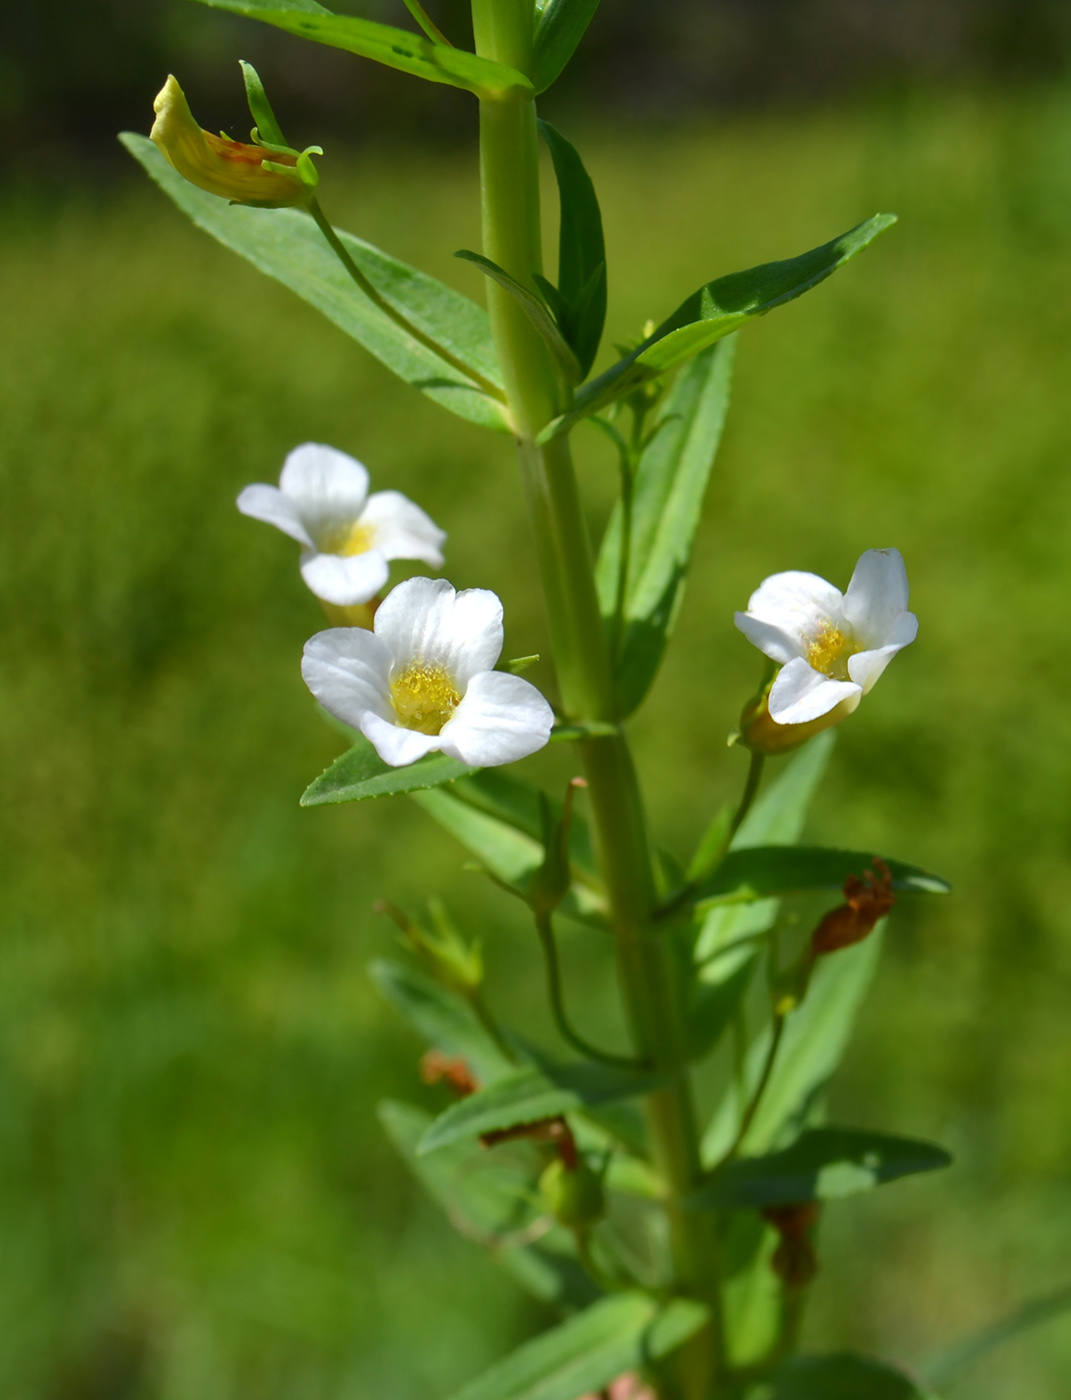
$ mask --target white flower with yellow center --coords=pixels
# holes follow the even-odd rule
[[[908,581],[900,552],[892,548],[868,550],[860,557],[845,595],[818,575],[793,570],[768,577],[751,596],[747,611],[735,613],[735,624],[764,654],[782,665],[768,696],[769,716],[780,726],[812,722],[840,707],[841,717],[854,709],[876,682],[894,655],[917,637],[918,618],[908,610]]]
[[[502,604],[493,592],[477,588],[456,592],[447,581],[413,577],[394,588],[375,612],[373,632],[358,628],[335,628],[317,634],[305,646],[301,672],[310,690],[328,712],[365,735],[388,765],[404,767],[436,749],[473,767],[501,765],[527,756],[547,744],[554,719],[551,707],[536,688],[518,676],[493,670],[503,647]]]
[[[302,576],[314,595],[339,608],[364,603],[373,598],[388,581],[390,559],[414,559],[439,569],[444,561],[440,548],[446,537],[425,512],[399,492],[390,490],[368,494],[369,476],[365,466],[350,456],[329,446],[308,443],[294,449],[286,458],[277,488],[263,483],[247,486],[238,497],[237,506],[245,514],[276,526],[304,546],[300,565]]]

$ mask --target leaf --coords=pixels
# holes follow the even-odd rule
[[[936,1400],[932,1393],[901,1371],[883,1362],[848,1354],[825,1356],[796,1356],[781,1364],[770,1380],[757,1383],[746,1391],[744,1400]]]
[[[801,846],[760,846],[730,851],[711,875],[701,883],[695,895],[695,904],[748,902],[774,895],[787,895],[823,890],[840,890],[849,875],[861,876],[876,858],[874,853]],[[947,893],[951,887],[943,879],[918,867],[889,858],[886,862],[892,876],[893,890],[902,893]]]
[[[451,1400],[578,1400],[585,1392],[599,1391],[623,1373],[637,1370],[673,1351],[708,1322],[709,1314],[702,1304],[680,1298],[663,1306],[643,1293],[631,1292],[608,1297],[524,1345],[454,1395]]]
[[[895,221],[894,215],[877,215],[837,238],[796,258],[763,265],[724,277],[702,286],[633,351],[576,392],[572,411],[548,424],[539,438],[543,442],[569,429],[578,421],[621,397],[637,385],[682,362],[774,308],[784,305],[816,286],[864,248]]]
[[[542,837],[541,793],[536,787],[498,767],[477,771],[454,786],[451,794],[461,801],[502,821],[536,840]],[[598,877],[590,829],[586,821],[574,808],[570,829],[570,861],[574,868],[586,879],[597,883]],[[564,802],[556,798],[547,798],[554,822],[561,823]]]
[[[424,1154],[449,1143],[569,1113],[651,1093],[667,1081],[664,1075],[641,1074],[598,1063],[576,1062],[555,1068],[528,1066],[498,1080],[446,1109],[433,1123],[422,1140],[419,1151]]]
[[[743,1144],[743,1151],[753,1154],[761,1153],[798,1134],[812,1114],[817,1099],[843,1056],[858,1008],[867,990],[880,955],[881,925],[865,941],[818,961],[803,1004],[788,1017],[774,1069]],[[712,1165],[724,1155],[735,1134],[738,1108],[734,1089],[728,1089],[702,1141],[702,1161]],[[754,1089],[766,1058],[769,1035],[768,1030],[753,1043],[748,1058],[748,1083]]]
[[[514,1065],[480,1022],[469,1003],[419,970],[391,960],[376,960],[369,966],[369,973],[379,989],[412,1028],[426,1041],[446,1054],[464,1059],[480,1082],[489,1083],[514,1073]]]
[[[450,783],[477,770],[441,753],[432,753],[405,767],[394,767],[385,763],[368,740],[361,735],[350,749],[341,755],[316,779],[310,784],[300,799],[300,806],[338,804],[406,793]]]
[[[684,586],[707,485],[728,408],[735,343],[730,341],[701,355],[680,376],[662,406],[654,436],[642,455],[635,476],[620,650],[615,662],[618,703],[623,717],[631,713],[640,705],[656,674],[682,602]],[[621,563],[623,513],[619,504],[611,518],[596,568],[603,617],[612,618],[616,607]]]
[[[559,192],[560,220],[557,291],[564,305],[563,333],[579,360],[581,372],[578,379],[589,373],[598,351],[604,325],[607,305],[606,256],[600,208],[593,184],[576,149],[549,123],[540,120],[539,129],[550,151]]]
[[[573,386],[583,378],[583,372],[572,349],[563,336],[544,302],[493,261],[471,250],[459,250],[453,256],[475,264],[489,277],[506,290],[519,304],[547,345],[568,385]]]
[[[535,95],[531,83],[525,76],[508,66],[453,47],[436,44],[423,37],[401,29],[349,15],[337,15],[311,0],[285,0],[285,4],[266,0],[200,0],[204,4],[261,20],[295,35],[347,51],[432,82],[445,83],[490,99],[519,98]]]
[[[756,953],[743,952],[735,958],[730,969],[719,969],[723,975],[716,981],[696,980],[691,990],[688,1033],[689,1057],[696,1060],[704,1058],[712,1051],[731,1022],[749,987],[759,960]]]
[[[309,302],[406,382],[466,420],[504,432],[510,431],[503,406],[464,376],[462,372],[408,335],[359,291],[311,219],[303,210],[262,210],[233,205],[184,181],[147,137],[127,132],[119,138],[140,164],[197,226]],[[360,269],[381,294],[421,330],[495,386],[500,382],[489,319],[481,307],[434,279],[341,230],[338,235]]]
[[[791,1146],[774,1154],[736,1159],[714,1175],[706,1186],[686,1199],[690,1209],[761,1209],[768,1206],[841,1199],[906,1176],[947,1167],[952,1159],[944,1149],[926,1142],[862,1130],[822,1127],[805,1131]]]
[[[599,0],[547,0],[539,20],[534,40],[532,65],[533,81],[537,93],[541,93],[555,81],[568,63],[598,8]]]

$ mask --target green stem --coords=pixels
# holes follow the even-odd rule
[[[314,199],[309,206],[309,212],[350,276],[359,288],[378,309],[410,336],[468,378],[490,397],[500,402],[505,402],[505,396],[500,388],[416,326],[402,313],[383,297],[359,268],[324,214],[318,202]]]
[[[752,751],[744,790],[729,829],[725,847],[726,850],[749,812],[760,787],[765,761],[765,755]]]
[[[649,1067],[633,1057],[605,1052],[594,1046],[573,1029],[565,1009],[560,964],[551,913],[537,913],[535,917],[536,927],[544,954],[552,1013],[559,1033],[564,1040],[585,1057],[630,1069],[644,1069]]]
[[[420,27],[431,41],[439,45],[447,47],[455,47],[451,42],[427,14],[418,0],[404,0],[405,5]]]

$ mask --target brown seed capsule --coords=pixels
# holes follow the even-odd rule
[[[873,869],[866,870],[862,878],[851,874],[844,883],[843,890],[846,903],[832,910],[824,916],[812,935],[811,946],[816,956],[830,953],[857,943],[866,938],[880,919],[887,915],[896,900],[892,888],[892,877],[887,865],[879,858],[874,858]]]

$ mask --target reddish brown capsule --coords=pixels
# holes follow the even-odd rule
[[[852,875],[844,882],[843,891],[846,903],[828,912],[818,925],[812,936],[812,949],[815,955],[827,954],[860,942],[869,935],[879,920],[887,915],[895,902],[891,873],[884,861],[875,857],[872,870],[866,870],[862,878]]]

